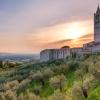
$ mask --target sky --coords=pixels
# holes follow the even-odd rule
[[[48,48],[59,48],[62,46],[67,45],[71,47],[81,47],[82,45],[83,44],[88,42],[93,41],[93,16],[96,11],[98,4],[100,0],[86,0],[84,3],[84,0],[0,0],[0,52],[15,53],[38,53],[42,50]]]

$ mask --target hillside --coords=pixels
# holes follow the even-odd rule
[[[93,55],[89,55],[79,58],[72,58],[64,60],[60,60],[49,62],[44,63],[30,64],[20,65],[20,66],[10,70],[2,70],[2,72],[0,72],[0,100],[100,100],[100,56],[99,54],[95,54]]]

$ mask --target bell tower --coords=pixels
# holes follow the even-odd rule
[[[94,41],[96,42],[100,42],[100,9],[99,5],[98,5],[96,13],[94,13]]]

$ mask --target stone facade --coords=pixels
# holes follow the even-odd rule
[[[94,15],[94,41],[96,42],[100,42],[100,10],[99,5],[96,12]]]
[[[96,41],[92,42],[91,42],[83,45],[84,54],[85,53],[96,53],[100,52],[100,42],[94,42]]]
[[[40,52],[40,56],[41,62],[51,61],[59,59],[65,59],[71,57],[75,57],[73,56],[78,57],[79,57],[83,55],[83,48],[78,48],[80,47],[76,48],[70,48],[69,46],[65,46],[59,49],[46,49]]]
[[[40,52],[40,57],[41,61],[50,61],[48,60],[52,59],[51,55],[52,57],[51,53],[52,55],[52,50],[50,49],[51,50],[47,49]]]
[[[79,48],[72,48],[70,49],[71,57],[75,57],[79,58],[79,57],[83,56],[83,48],[81,47],[77,47]]]
[[[88,42],[90,43],[83,44],[83,52],[86,53],[91,53],[93,49],[93,47],[94,41],[92,42]]]
[[[83,47],[84,53],[96,53],[100,52],[100,10],[99,5],[96,12],[94,15],[94,41],[84,44]]]
[[[40,52],[40,58],[42,62],[45,61],[51,61],[59,59],[64,59],[70,56],[70,48],[68,46],[64,46],[66,47],[63,47],[59,49],[46,49]]]
[[[93,46],[92,51],[93,53],[97,53],[100,52],[100,42],[95,42]]]

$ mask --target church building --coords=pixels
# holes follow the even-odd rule
[[[91,52],[94,53],[100,52],[100,8],[98,4],[97,10],[94,14],[94,41],[93,41],[89,43],[84,44],[83,47],[84,52],[87,52],[87,50],[90,54]]]
[[[100,52],[100,8],[98,4],[97,10],[94,14],[94,41],[88,42],[90,43],[83,44],[83,47],[82,48],[76,47],[78,48],[71,48],[68,46],[63,47],[59,49],[46,49],[41,51],[40,54],[40,58],[42,62],[47,61],[55,60],[60,59],[64,59],[68,57],[72,57],[73,54],[76,54],[77,57],[83,56],[85,54],[97,53]]]
[[[100,42],[100,11],[99,4],[96,12],[95,14],[94,12],[94,41],[97,42],[95,43]]]

